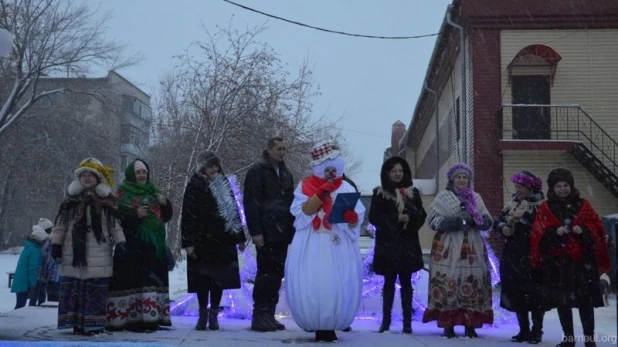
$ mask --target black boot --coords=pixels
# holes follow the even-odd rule
[[[590,306],[579,307],[579,314],[582,325],[585,341],[585,347],[595,347],[596,345],[594,333],[595,324],[594,313],[594,308]]]
[[[575,346],[574,328],[573,323],[572,309],[569,306],[568,308],[564,307],[558,307],[557,309],[560,323],[562,327],[564,336],[561,343],[560,343],[555,347],[571,347]]]
[[[475,330],[475,328],[467,327],[465,329],[465,336],[469,338],[477,338],[479,337]]]
[[[286,329],[285,325],[282,324],[276,320],[274,316],[276,311],[276,304],[278,303],[274,302],[276,303],[270,303],[269,306],[269,317],[272,323],[272,324],[276,326],[277,330],[284,330]]]
[[[533,325],[530,333],[529,344],[539,344],[542,340],[543,330],[543,322],[544,312],[539,310],[540,311],[532,311],[532,319]]]
[[[199,312],[199,316],[198,321],[195,328],[196,330],[201,331],[206,330],[206,327],[208,319],[208,310],[206,309],[200,309]]]
[[[443,329],[445,330],[444,331],[443,336],[449,338],[449,339],[454,338],[456,337],[455,330],[454,332],[454,327],[447,327]]]
[[[517,335],[511,337],[511,341],[520,343],[525,341],[529,341],[530,337],[530,325],[528,317],[528,312],[518,312],[516,315],[518,322],[520,330]]]
[[[394,298],[394,293],[395,289],[394,284],[392,286],[384,284],[383,293],[383,315],[382,322],[380,327],[379,332],[382,333],[390,329],[391,321],[391,315]]]
[[[323,336],[324,336],[322,341],[329,342],[334,342],[338,341],[337,335],[336,334],[334,330],[329,330],[327,331],[323,331]]]
[[[270,317],[268,312],[254,310],[253,313],[251,325],[251,330],[262,332],[269,332],[276,331],[279,329],[273,323]]]
[[[412,332],[412,286],[406,287],[402,286],[400,291],[401,297],[401,302],[403,314],[403,328],[402,332],[405,334],[411,334]]]
[[[209,311],[208,312],[208,324],[209,330],[219,330],[219,326],[218,319],[219,308],[217,307],[211,307]]]

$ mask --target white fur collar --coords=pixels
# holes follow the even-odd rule
[[[78,195],[85,189],[81,183],[77,180],[75,180],[69,185],[68,189],[68,193],[70,196],[74,196]],[[96,186],[95,190],[100,197],[105,197],[109,196],[112,192],[112,189],[106,184],[101,183]]]

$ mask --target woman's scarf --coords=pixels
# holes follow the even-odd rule
[[[594,246],[594,255],[597,267],[600,273],[606,272],[610,270],[610,264],[607,243],[605,237],[606,233],[603,224],[595,210],[592,207],[588,200],[582,199],[583,203],[572,224],[574,226],[579,226],[586,230],[583,232],[588,232]],[[541,242],[546,231],[557,228],[563,225],[562,221],[558,220],[549,207],[548,201],[544,201],[539,208],[532,231],[531,246],[531,258],[532,264],[536,267],[541,266]],[[562,236],[566,239],[563,251],[574,260],[579,261],[582,257],[584,251],[573,233]]]
[[[106,242],[102,227],[102,218],[105,216],[109,233],[111,234],[117,220],[122,218],[115,206],[115,198],[111,195],[102,198],[97,192],[95,188],[81,190],[78,194],[66,197],[61,205],[56,220],[56,224],[59,220],[63,225],[69,225],[70,221],[75,221],[72,228],[73,256],[73,261],[72,266],[77,267],[87,267],[86,252],[86,248],[87,234],[92,231],[96,240],[99,244]]]
[[[134,161],[129,165],[125,171],[125,179],[118,189],[117,195],[119,200],[118,205],[119,209],[123,211],[133,211],[144,205],[149,206],[147,215],[141,219],[137,231],[138,238],[145,242],[152,244],[155,248],[156,258],[160,260],[166,258],[166,231],[157,197],[160,192],[153,183],[149,180],[145,183],[138,183],[135,177]],[[142,162],[148,167],[144,160],[139,160]]]
[[[474,221],[477,225],[482,225],[484,222],[482,213],[479,213],[477,204],[473,189],[469,187],[465,188],[457,188],[449,181],[446,189],[452,191],[458,198],[460,202],[464,204],[465,210],[473,217]]]

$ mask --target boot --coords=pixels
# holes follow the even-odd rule
[[[271,323],[277,327],[277,330],[284,330],[286,329],[285,325],[282,324],[276,320],[274,316],[276,311],[276,302],[274,303],[270,303],[269,306],[269,318],[271,321]]]
[[[402,287],[400,291],[401,295],[401,302],[403,314],[403,328],[402,332],[405,334],[412,334],[412,322],[411,324],[412,318],[412,287],[406,288]]]
[[[386,286],[383,289],[383,317],[379,332],[382,333],[386,331],[389,331],[391,323],[391,314],[394,298],[394,290],[395,290],[394,286]]]
[[[254,307],[252,318],[251,326],[251,330],[262,332],[270,332],[278,330],[277,326],[275,326],[270,317],[268,311],[256,309]],[[257,306],[259,305],[254,305]]]
[[[533,325],[530,333],[529,344],[539,344],[542,340],[543,330],[543,323],[544,311],[532,311],[532,319]]]
[[[454,327],[445,327],[444,330],[443,336],[450,339],[453,338],[457,337],[456,336],[454,329]]]
[[[479,337],[477,333],[475,332],[475,328],[467,327],[465,329],[465,336],[469,338],[477,338]]]
[[[595,322],[594,315],[594,307],[579,307],[579,314],[582,325],[584,337],[585,337],[585,347],[595,347],[596,345],[594,333]]]
[[[511,337],[511,341],[520,343],[526,341],[526,342],[530,340],[530,328],[528,316],[528,312],[518,312],[516,316],[517,318],[520,330],[518,334]]]
[[[574,347],[575,345],[574,329],[573,322],[572,309],[565,307],[558,307],[557,309],[560,323],[562,327],[564,336],[561,343],[560,343],[555,347]]]
[[[211,307],[209,311],[208,312],[208,322],[209,330],[219,330],[219,326],[218,319],[219,308],[217,307]]]
[[[200,309],[199,312],[199,316],[198,321],[195,328],[196,330],[201,331],[206,330],[206,326],[208,319],[208,310],[206,309]]]
[[[323,331],[323,337],[322,341],[329,342],[334,342],[338,341],[337,335],[336,334],[334,330],[330,330],[326,331]]]

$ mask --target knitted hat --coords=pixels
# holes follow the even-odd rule
[[[517,184],[524,186],[533,191],[539,191],[542,187],[542,180],[531,172],[527,170],[521,170],[513,175],[511,178],[511,182]]]
[[[472,181],[473,177],[473,171],[467,164],[463,163],[456,163],[448,170],[446,175],[449,181],[452,181],[454,177],[460,174],[464,174],[468,177],[470,182]]]
[[[40,218],[37,224],[39,226],[43,229],[46,230],[54,227],[54,223],[49,220],[50,219],[44,218]]]
[[[312,160],[311,162],[312,166],[316,166],[330,159],[334,159],[340,156],[340,150],[334,149],[330,142],[331,141],[325,141],[316,145],[312,150],[311,154]]]
[[[34,225],[32,228],[32,230],[33,230],[31,234],[32,238],[39,242],[42,242],[46,240],[49,236],[45,231],[43,228],[38,225]]]
[[[217,165],[221,169],[222,169],[220,159],[214,152],[210,151],[206,151],[201,153],[197,156],[197,163],[198,171],[202,171],[205,168],[210,167],[213,165]]]
[[[313,175],[324,179],[324,172],[327,167],[334,167],[336,170],[336,177],[340,177],[344,174],[345,164],[340,155],[340,150],[334,149],[329,141],[324,141],[314,147],[311,153],[311,162]]]
[[[77,168],[74,173],[76,178],[79,180],[81,174],[86,171],[90,172],[98,177],[100,183],[104,183],[110,186],[110,187],[114,185],[114,183],[112,175],[114,171],[113,168],[104,166],[100,161],[95,158],[91,157],[85,159],[80,162]]]
[[[549,189],[552,190],[557,183],[562,182],[567,182],[571,188],[575,188],[574,182],[574,178],[572,173],[569,169],[563,168],[556,168],[552,170],[548,175],[547,182]]]
[[[137,158],[126,167],[125,172],[125,180],[129,182],[135,183],[137,182],[136,175],[136,171],[141,169],[145,169],[147,173],[147,182],[150,182],[150,169],[148,163],[142,159]]]

